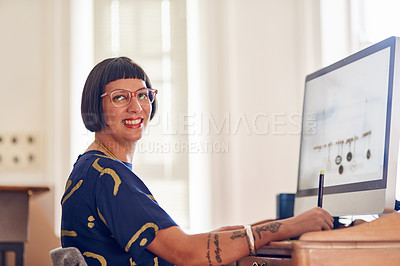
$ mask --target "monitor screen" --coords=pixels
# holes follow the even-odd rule
[[[394,80],[396,69],[395,59],[397,38],[392,37],[346,58],[330,66],[320,70],[306,77],[303,108],[303,115],[298,180],[298,186],[295,205],[295,214],[317,205],[316,197],[318,189],[320,171],[324,171],[325,176],[324,189],[323,208],[328,210],[333,215],[346,215],[380,213],[394,209],[395,199],[395,187],[399,139],[398,124],[398,118],[393,103],[398,97],[399,89]]]

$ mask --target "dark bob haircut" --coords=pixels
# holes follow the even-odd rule
[[[106,124],[103,115],[102,101],[101,96],[104,92],[105,86],[109,83],[119,79],[128,79],[132,78],[141,79],[145,82],[147,88],[151,88],[151,83],[145,71],[137,64],[127,57],[118,57],[106,59],[96,65],[89,74],[83,89],[81,107],[81,114],[86,128],[92,132],[98,132],[105,128]],[[150,121],[154,116],[157,109],[157,104],[156,100],[152,104],[152,111],[150,115]]]

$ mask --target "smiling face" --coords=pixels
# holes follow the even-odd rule
[[[151,104],[145,105],[140,105],[136,97],[132,97],[128,105],[121,107],[115,107],[112,102],[110,96],[102,97],[103,115],[107,126],[100,132],[103,136],[109,139],[112,139],[120,143],[135,142],[141,138],[148,123],[152,108]],[[110,93],[117,90],[123,90],[131,92],[135,92],[146,87],[146,83],[140,79],[119,79],[109,83],[105,87],[104,93]]]

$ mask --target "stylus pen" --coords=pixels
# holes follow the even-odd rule
[[[321,171],[319,177],[319,181],[318,198],[318,207],[321,207],[322,208],[323,195],[324,185],[324,171]]]

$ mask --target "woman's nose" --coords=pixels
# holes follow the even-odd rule
[[[132,96],[130,101],[128,105],[128,111],[136,112],[140,112],[142,109],[141,105],[140,104],[135,96]]]

